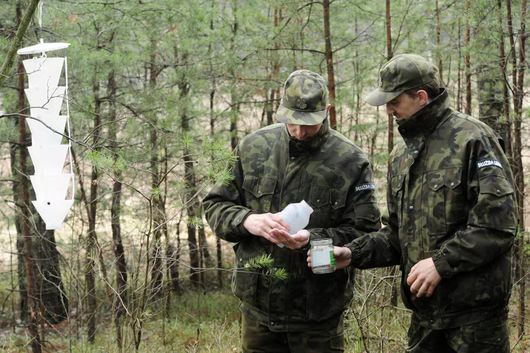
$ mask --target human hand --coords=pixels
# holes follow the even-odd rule
[[[309,241],[310,233],[306,230],[301,230],[296,233],[292,235],[285,231],[278,229],[272,229],[269,235],[273,238],[278,241],[277,244],[282,244],[286,246],[291,250],[298,249],[306,245]]]
[[[277,244],[281,243],[274,237],[271,237],[271,231],[275,229],[286,232],[288,232],[288,225],[282,219],[278,214],[265,213],[263,214],[251,214],[247,217],[243,223],[243,227],[252,234],[258,236],[262,237],[268,240],[273,243]]]
[[[415,295],[419,298],[424,296],[429,297],[432,295],[437,286],[441,280],[441,276],[436,269],[432,257],[420,261],[413,266],[407,278],[407,283],[410,287],[411,293]]]
[[[351,262],[351,256],[352,254],[350,249],[346,247],[342,247],[334,246],[333,248],[333,252],[335,259],[336,269],[341,269],[347,267]],[[308,251],[307,255],[307,259],[308,267],[312,267],[311,251]]]

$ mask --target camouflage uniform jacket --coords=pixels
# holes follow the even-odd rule
[[[459,326],[503,313],[509,300],[511,284],[511,251],[516,226],[515,197],[510,166],[495,134],[486,124],[449,108],[446,91],[410,119],[400,124],[398,129],[404,140],[394,148],[391,157],[391,169],[388,177],[387,198],[389,218],[387,226],[377,232],[358,239],[347,246],[352,250],[353,265],[362,268],[400,264],[402,273],[402,297],[405,304],[422,324],[436,329]],[[419,261],[429,257],[433,258],[436,268],[442,279],[431,298],[417,298],[410,293],[406,280],[412,266]]]
[[[213,231],[221,238],[235,243],[236,261],[233,283],[234,294],[250,307],[272,331],[300,331],[313,327],[336,325],[344,309],[351,299],[353,286],[353,272],[349,269],[323,275],[314,275],[306,262],[307,249],[293,250],[278,247],[261,237],[251,235],[242,225],[245,218],[252,212],[259,213],[279,213],[287,204],[304,200],[314,208],[308,227],[311,239],[332,238],[335,245],[344,245],[362,234],[380,229],[380,215],[375,201],[371,167],[367,159],[360,149],[336,131],[329,129],[326,120],[317,135],[308,142],[291,139],[284,124],[276,124],[260,129],[243,139],[237,149],[237,161],[232,169],[233,179],[228,185],[216,185],[203,200],[206,217]],[[248,260],[267,253],[274,259],[274,266],[285,269],[289,275],[287,280],[275,279],[244,267]]]

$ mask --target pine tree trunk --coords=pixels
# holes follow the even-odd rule
[[[19,57],[17,70],[18,78],[18,100],[19,120],[18,124],[19,130],[19,141],[20,151],[18,180],[19,186],[19,201],[18,206],[22,220],[22,234],[24,245],[23,259],[26,282],[26,303],[28,311],[27,328],[30,339],[30,343],[33,353],[40,353],[42,350],[42,344],[39,329],[39,321],[41,317],[40,306],[37,298],[35,274],[35,267],[33,254],[32,237],[30,230],[29,220],[30,216],[29,207],[29,187],[27,177],[27,138],[25,118],[23,114],[26,112],[24,92],[24,70],[22,61]],[[20,26],[22,14],[20,2],[17,2],[16,15],[18,25]]]
[[[513,30],[513,25],[511,5],[511,0],[507,0],[508,22],[509,36],[512,55],[513,94],[514,115],[513,167],[518,205],[519,224],[518,235],[515,244],[515,279],[518,284],[518,291],[517,332],[519,338],[523,337],[525,332],[526,310],[526,266],[524,250],[525,244],[525,216],[524,203],[525,197],[524,168],[522,159],[523,155],[522,135],[521,131],[522,127],[522,106],[524,94],[524,73],[526,66],[526,41],[527,35],[526,30],[527,0],[521,0],[519,41],[518,46],[518,59],[516,52],[515,40]]]
[[[194,166],[194,161],[191,155],[191,151],[188,144],[184,144],[183,152],[185,192],[185,200],[187,216],[187,222],[188,240],[190,263],[190,279],[193,285],[201,285],[201,277],[199,272],[201,265],[201,250],[198,241],[199,234],[197,222],[202,216],[199,210],[200,206],[197,196],[197,184]],[[191,118],[188,115],[185,101],[189,95],[190,89],[190,84],[184,70],[180,73],[178,82],[179,94],[179,100],[181,107],[181,127],[183,136],[187,136],[191,133],[190,122]],[[188,53],[182,53],[180,60],[185,67],[188,63]]]
[[[390,60],[393,56],[392,36],[391,27],[391,13],[390,0],[386,0],[386,17],[385,15],[386,21],[386,42],[387,60]],[[390,113],[388,116],[388,135],[387,140],[388,146],[388,150],[389,156],[393,148],[394,131],[393,122],[393,117]],[[390,167],[390,159],[387,166]]]
[[[96,233],[95,229],[97,210],[99,170],[94,166],[92,168],[90,183],[90,193],[88,203],[89,214],[88,221],[88,229],[86,243],[86,262],[85,277],[87,292],[87,338],[90,343],[94,343],[96,330],[96,316],[97,304],[95,282],[95,275],[96,243]],[[92,146],[95,152],[100,150],[101,120],[101,99],[99,95],[100,86],[97,77],[97,67],[94,76],[93,86],[94,102],[94,125]]]
[[[238,78],[237,75],[236,65],[233,61],[231,64],[230,73],[232,80],[230,90],[230,100],[231,104],[230,117],[230,125],[229,129],[230,133],[231,148],[234,150],[237,146],[238,142],[238,125],[239,107],[237,91]],[[237,0],[233,0],[232,2],[233,20],[231,33],[230,44],[231,52],[235,54],[236,48],[236,39],[238,31],[239,26],[237,16]],[[237,60],[236,59],[235,55],[233,60]]]
[[[153,219],[153,236],[151,244],[151,283],[150,283],[152,295],[158,295],[163,293],[162,288],[163,273],[161,240],[166,230],[166,216],[164,199],[161,186],[160,157],[160,148],[161,144],[158,132],[158,120],[155,112],[151,117],[150,137],[151,151],[150,163],[151,179],[151,203]],[[156,63],[157,57],[157,44],[154,38],[151,42],[151,53],[149,67],[149,89],[156,90],[157,80],[159,69]]]
[[[504,128],[505,135],[503,136],[504,142],[505,152],[512,165],[512,134],[511,132],[512,128],[510,112],[510,100],[506,72],[507,66],[504,41],[504,35],[505,37],[504,29],[502,5],[502,1],[498,0],[497,3],[498,11],[499,33],[499,63],[500,81],[502,86],[503,100],[503,113],[504,119],[500,119],[504,122],[505,127]]]
[[[22,322],[26,322],[28,310],[27,305],[26,280],[24,265],[24,239],[22,235],[22,222],[21,207],[18,205],[21,195],[18,175],[19,171],[19,154],[22,147],[17,141],[12,141],[10,144],[10,166],[11,174],[13,179],[12,184],[13,204],[17,205],[15,214],[16,244],[17,268],[17,276],[19,296],[19,317]],[[13,120],[13,131],[19,131],[19,118],[17,115]]]
[[[461,29],[461,21],[460,16],[457,21],[458,32],[457,37],[458,54],[457,65],[457,82],[456,103],[456,111],[462,111],[462,62]]]
[[[122,322],[128,302],[127,297],[127,279],[128,279],[126,259],[122,240],[120,216],[121,212],[122,178],[122,172],[119,166],[116,165],[119,159],[120,152],[118,147],[117,132],[118,128],[117,124],[116,99],[117,86],[116,84],[115,71],[113,68],[109,73],[107,87],[108,92],[107,94],[109,105],[109,115],[108,119],[109,127],[109,136],[110,150],[112,153],[114,162],[112,195],[111,208],[111,228],[116,270],[116,289],[114,293],[113,308],[114,306],[114,322],[116,330],[116,343],[121,351],[123,342],[122,329]]]
[[[334,69],[333,54],[331,42],[330,19],[330,0],[323,0],[322,5],[323,5],[324,25],[325,54],[327,69],[328,82],[329,100],[330,107],[329,110],[329,122],[331,128],[336,129],[337,125],[335,103],[336,96],[335,87],[335,80]]]
[[[215,76],[213,68],[212,61],[209,62],[210,76],[210,88],[209,101],[210,133],[210,137],[213,141],[215,134],[215,112],[214,108],[215,104],[216,84]],[[216,248],[217,274],[217,280],[219,288],[223,288],[222,267],[222,254],[221,241],[219,237],[216,237]],[[214,23],[212,18],[210,21],[210,30],[213,31],[214,29]],[[211,58],[212,47],[210,42],[208,49],[209,57]],[[212,1],[212,10],[214,7],[216,1]]]
[[[441,82],[443,83],[443,64],[441,46],[441,27],[440,16],[439,1],[437,0],[435,2],[436,25],[436,48],[438,60],[439,77]]]
[[[393,56],[392,34],[391,27],[391,13],[390,0],[386,0],[386,22],[386,40],[387,60],[390,60]],[[387,149],[389,157],[393,149],[394,131],[394,119],[392,114],[388,114],[387,117],[388,130],[387,141],[388,148]],[[390,301],[393,306],[397,306],[397,302],[398,292],[397,287],[398,283],[394,278],[392,281]],[[393,277],[397,277],[397,273],[398,269],[396,265],[389,270],[389,275]],[[390,157],[387,164],[387,173],[391,172],[390,171]]]
[[[38,299],[40,303],[43,317],[47,323],[52,324],[58,323],[66,319],[68,315],[68,299],[63,285],[59,261],[59,253],[56,246],[54,231],[45,229],[45,224],[39,215],[35,214],[35,220],[36,228],[32,251],[35,259],[34,263],[36,267],[36,271],[34,276],[38,293]]]
[[[32,0],[29,4],[23,17],[22,16],[21,3],[19,0],[17,3],[17,31],[0,69],[0,87],[3,87],[5,79],[8,77],[13,65],[16,53],[19,48],[22,44],[24,39],[24,36],[30,23],[39,2],[39,0]]]
[[[464,47],[466,48],[466,52],[464,56],[465,83],[465,103],[465,113],[471,116],[472,110],[472,106],[471,83],[471,72],[470,49],[470,39],[471,35],[470,18],[470,0],[465,0],[465,8],[466,20],[464,42]]]

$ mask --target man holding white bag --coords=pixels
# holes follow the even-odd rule
[[[315,274],[306,266],[306,256],[310,241],[329,238],[337,246],[346,244],[361,234],[380,229],[380,215],[375,201],[371,167],[364,153],[348,139],[329,127],[327,119],[327,86],[322,76],[307,70],[297,70],[288,77],[277,119],[281,123],[265,127],[245,137],[236,150],[237,159],[231,170],[233,178],[227,185],[216,185],[203,201],[206,217],[213,231],[220,237],[235,244],[237,267],[234,273],[233,289],[236,296],[241,299],[243,316],[242,341],[244,352],[275,352],[310,353],[343,352],[343,313],[352,296],[353,286],[353,269],[340,270],[327,274]],[[288,205],[303,200],[313,209],[308,226],[294,234],[280,212]],[[286,269],[288,279],[278,279],[245,267],[249,261],[263,255],[272,257],[274,267]]]

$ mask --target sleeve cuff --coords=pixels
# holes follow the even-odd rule
[[[449,278],[453,276],[453,272],[447,260],[444,256],[440,250],[438,253],[434,254],[432,258],[436,269],[442,278]]]
[[[345,245],[344,246],[348,248],[351,252],[351,261],[349,266],[353,267],[357,267],[359,263],[361,246],[355,240]]]
[[[253,211],[249,209],[244,209],[246,210],[241,211],[235,219],[234,222],[235,226],[234,228],[238,234],[238,235],[243,236],[249,236],[253,235],[243,226],[243,224],[247,217],[251,215]]]

